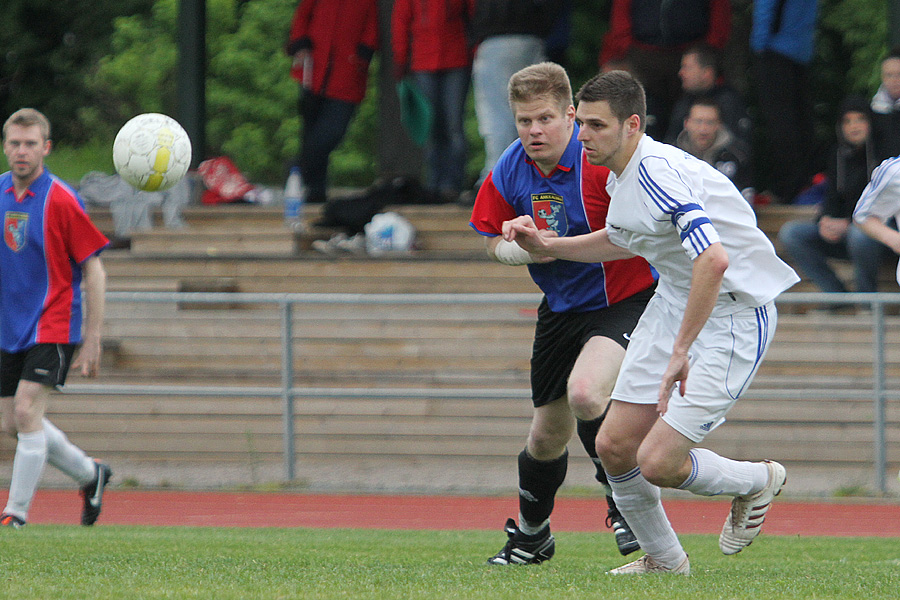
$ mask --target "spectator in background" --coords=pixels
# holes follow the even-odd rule
[[[475,188],[479,188],[507,147],[519,137],[508,101],[508,83],[511,76],[523,68],[546,60],[545,38],[549,35],[558,16],[558,3],[551,0],[476,0],[470,29],[471,41],[476,47],[473,66],[473,87],[479,132],[484,141],[485,162]],[[472,195],[469,204],[473,203],[476,196]]]
[[[875,157],[877,161],[900,155],[900,48],[894,48],[881,63],[881,83],[871,102],[873,130],[872,134]]]
[[[681,67],[678,74],[681,81],[682,93],[674,105],[664,141],[671,144],[675,144],[691,107],[698,98],[705,97],[714,100],[718,106],[721,120],[731,133],[749,146],[751,142],[751,122],[743,99],[735,89],[725,83],[722,77],[719,54],[717,50],[705,44],[699,44],[686,50],[681,59]]]
[[[376,0],[302,0],[295,11],[285,52],[294,59],[291,74],[300,84],[299,110],[302,122],[301,149],[298,163],[307,191],[307,202],[324,202],[326,198],[328,165],[330,156],[342,140],[358,106],[364,98],[367,85],[369,64],[377,47],[377,13]]]
[[[573,0],[557,0],[557,12],[552,29],[549,32],[545,39],[545,46],[547,59],[566,68],[568,62],[567,55],[571,40],[573,9],[574,11]]]
[[[744,142],[736,137],[722,121],[720,108],[714,99],[701,97],[695,100],[689,109],[688,116],[683,120],[684,128],[677,137],[675,145],[716,168],[732,181],[746,200],[752,204],[755,193],[752,183],[752,171],[749,148]]]
[[[648,115],[646,134],[661,141],[666,133],[672,108],[682,89],[678,75],[683,53],[688,47],[703,42],[720,51],[724,49],[731,32],[731,0],[682,0],[675,2],[660,0],[613,0],[610,18],[610,28],[603,39],[599,60],[601,71],[608,72],[607,62],[627,59],[630,66],[629,71],[643,83],[647,95]]]
[[[843,103],[838,122],[838,142],[830,154],[826,180],[826,196],[818,218],[814,221],[794,220],[784,224],[778,234],[779,241],[802,272],[823,292],[848,292],[847,288],[828,263],[829,259],[849,259],[853,265],[856,292],[877,292],[879,266],[886,255],[886,247],[870,238],[852,223],[851,218],[858,199],[866,186],[875,164],[870,143],[870,120],[867,102],[862,98],[848,98]]]
[[[750,40],[751,49],[754,55],[754,71],[765,147],[770,158],[767,168],[772,180],[767,182],[771,201],[789,203],[810,180],[814,133],[809,81],[809,66],[813,58],[815,28],[817,13],[817,0],[755,0],[753,6],[753,19]]]
[[[432,104],[433,116],[430,138],[426,146],[426,189],[436,200],[456,202],[464,186],[466,159],[466,142],[464,126],[464,111],[471,73],[471,57],[466,37],[466,25],[470,19],[473,0],[395,0],[392,16],[392,41],[395,76],[398,81],[410,74],[415,83]]]

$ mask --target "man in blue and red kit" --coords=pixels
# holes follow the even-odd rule
[[[509,518],[505,528],[509,538],[504,548],[487,562],[494,564],[537,564],[552,557],[556,548],[549,524],[555,496],[566,476],[568,457],[567,444],[575,430],[588,454],[596,465],[596,479],[605,485],[608,507],[607,525],[614,529],[618,548],[624,556],[640,548],[629,527],[614,504],[596,451],[596,439],[631,333],[655,288],[656,274],[644,259],[635,258],[607,263],[581,264],[568,261],[538,259],[514,243],[501,239],[502,223],[519,215],[530,215],[548,235],[571,236],[603,229],[610,198],[605,189],[609,169],[588,164],[578,137],[570,82],[562,66],[546,62],[524,68],[510,78],[509,98],[519,137],[505,151],[479,190],[470,225],[485,238],[489,256],[507,265],[528,265],[531,276],[544,294],[538,314],[531,364],[531,383],[534,412],[526,447],[518,456],[520,524]]]
[[[41,112],[27,108],[16,112],[3,124],[3,149],[11,170],[0,176],[0,213],[3,223],[3,242],[0,246],[0,401],[4,431],[17,437],[8,501],[0,519],[0,526],[20,528],[26,524],[28,512],[46,462],[59,469],[80,484],[83,503],[81,524],[91,526],[100,514],[103,491],[112,473],[108,466],[92,459],[68,440],[67,436],[44,417],[51,391],[65,382],[70,365],[86,376],[95,376],[99,370],[106,275],[98,254],[110,243],[90,221],[77,194],[43,166],[51,147],[49,122]],[[82,282],[85,290],[86,316],[82,335]],[[78,358],[71,361],[79,344]]]

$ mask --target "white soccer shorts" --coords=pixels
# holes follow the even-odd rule
[[[752,381],[775,333],[778,316],[773,301],[761,307],[746,309],[730,315],[710,318],[691,347],[689,370],[685,397],[680,396],[677,388],[673,391],[663,420],[695,443],[700,442],[725,420],[725,415]],[[660,382],[670,359],[675,337],[681,324],[683,312],[658,294],[652,298],[633,333],[612,396],[614,400],[639,404],[657,404]]]

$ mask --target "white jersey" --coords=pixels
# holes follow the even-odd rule
[[[645,134],[620,177],[611,174],[607,186],[611,199],[607,222],[607,231],[611,242],[645,258],[659,273],[658,293],[683,310],[686,306],[692,278],[692,261],[714,242],[721,242],[728,255],[729,265],[724,275],[719,300],[712,314],[719,317],[748,308],[762,306],[799,281],[797,274],[776,255],[773,245],[757,226],[754,211],[728,178],[706,163],[673,146],[657,142]]]
[[[861,223],[870,217],[874,217],[884,222],[894,217],[900,225],[900,175],[900,157],[893,157],[885,160],[873,171],[869,182],[863,191],[854,210],[853,216],[854,222]],[[900,262],[897,264],[896,279],[900,284]]]
[[[861,223],[870,217],[875,217],[885,222],[892,217],[900,217],[900,163],[900,157],[894,157],[884,160],[873,172],[869,182],[863,191],[854,210],[853,217],[854,221]]]

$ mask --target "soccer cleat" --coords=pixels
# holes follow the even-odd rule
[[[90,526],[94,524],[98,518],[102,508],[102,499],[105,488],[112,476],[112,471],[109,466],[95,459],[96,471],[96,476],[94,480],[81,488],[80,493],[83,499],[83,509],[81,517],[81,525]]]
[[[23,528],[26,524],[26,522],[20,518],[14,515],[8,513],[0,514],[0,527],[9,527],[17,529]]]
[[[613,529],[617,546],[620,553],[625,556],[640,549],[640,545],[626,521],[619,511],[611,495],[606,497],[608,505],[608,512],[606,520],[606,526]]]
[[[753,494],[735,497],[732,502],[731,511],[724,525],[719,541],[719,545],[722,552],[727,555],[735,554],[751,544],[760,531],[768,510],[772,501],[780,492],[786,480],[786,471],[782,465],[773,461],[764,461],[769,473],[769,478],[765,488]]]
[[[680,564],[673,568],[669,568],[659,564],[648,555],[645,555],[635,561],[609,571],[607,573],[613,575],[631,575],[654,574],[677,574],[686,576],[690,575],[690,565],[688,556],[686,556]]]
[[[519,564],[517,565],[537,564],[550,559],[555,553],[555,540],[551,533],[548,525],[537,534],[533,535],[527,535],[521,532],[516,525],[515,520],[511,518],[507,520],[504,530],[510,536],[503,549],[496,555],[488,559],[488,564],[501,565]]]

